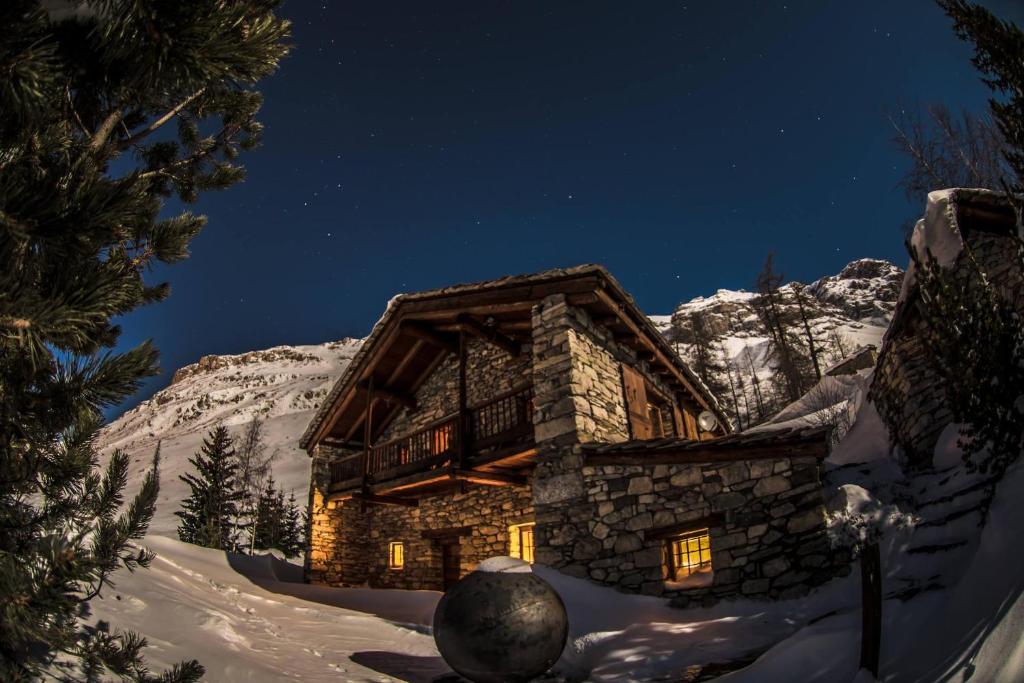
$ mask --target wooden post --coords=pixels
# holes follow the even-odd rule
[[[866,669],[877,679],[879,668],[882,622],[882,586],[880,550],[877,542],[869,542],[862,550],[860,561],[862,592],[862,627],[860,668]]]
[[[457,444],[458,466],[464,469],[467,465],[468,454],[466,441],[469,432],[468,425],[467,396],[466,366],[467,362],[467,334],[460,329],[458,348],[459,391],[458,402],[458,427]]]
[[[372,429],[372,416],[374,385],[372,374],[368,380],[367,389],[366,412],[364,420],[364,445],[362,463],[363,489],[367,487],[369,470],[369,452],[371,447]]]

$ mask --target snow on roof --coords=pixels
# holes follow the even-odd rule
[[[966,239],[971,239],[961,223],[958,208],[967,205],[973,205],[989,208],[1005,208],[1008,202],[1004,193],[978,188],[949,188],[928,193],[924,217],[917,222],[910,239],[910,246],[923,259],[930,252],[942,267],[949,267],[955,264],[963,250]],[[898,334],[909,311],[914,308],[911,304],[917,292],[916,283],[915,265],[912,259],[906,272],[893,317],[883,339],[878,364],[887,353],[890,338]]]

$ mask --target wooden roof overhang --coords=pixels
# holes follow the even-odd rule
[[[676,390],[683,393],[698,407],[714,411],[723,425],[729,424],[714,398],[676,354],[624,290],[602,266],[588,265],[396,297],[328,396],[301,439],[301,446],[309,452],[318,444],[361,449],[367,432],[372,444],[403,406],[415,407],[415,391],[449,354],[457,351],[460,333],[482,338],[514,354],[532,337],[532,307],[551,294],[564,294],[571,304],[586,308],[598,322],[608,327],[619,341],[630,346]]]

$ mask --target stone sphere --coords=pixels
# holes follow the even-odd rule
[[[547,671],[561,655],[568,635],[568,620],[562,600],[550,584],[531,572],[527,563],[509,558],[492,558],[454,585],[439,601],[433,619],[434,638],[440,654],[453,670],[475,683],[511,683],[530,680]]]

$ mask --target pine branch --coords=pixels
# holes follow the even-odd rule
[[[157,119],[144,129],[118,142],[117,149],[121,151],[137,144],[148,137],[161,127],[170,121],[198,98],[206,92],[207,89],[205,85],[190,95]]]

